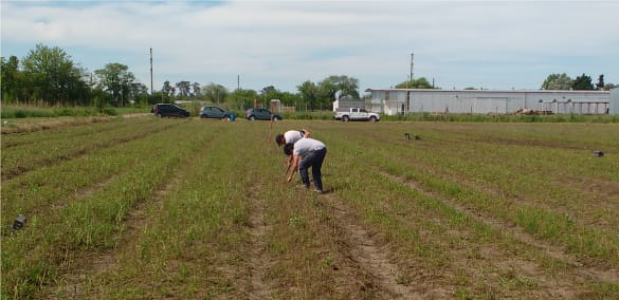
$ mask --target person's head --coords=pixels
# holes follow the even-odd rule
[[[276,135],[275,139],[276,143],[280,146],[285,144],[285,139],[283,134],[280,134]]]
[[[293,154],[294,144],[290,143],[287,144],[286,143],[283,150],[285,155],[289,156]]]

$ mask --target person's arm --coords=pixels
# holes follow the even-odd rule
[[[293,155],[292,170],[290,174],[287,179],[288,182],[292,181],[293,176],[296,171],[297,171],[299,162],[299,155]]]
[[[292,165],[293,159],[293,155],[289,155],[289,158],[287,162],[287,168],[285,174],[288,175],[288,171],[289,171]]]
[[[291,167],[293,162],[293,155],[289,155],[289,158],[287,162],[287,168],[285,174],[287,175],[289,170],[290,170]]]
[[[305,138],[309,138],[310,136],[310,132],[308,130],[304,129],[303,128],[304,136]]]

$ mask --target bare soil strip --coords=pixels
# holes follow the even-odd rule
[[[209,150],[213,141],[216,140],[220,133],[218,130],[214,135],[205,142],[204,146],[199,148],[194,155],[189,156],[172,171],[173,175],[168,178],[172,179],[153,192],[152,196],[135,204],[133,208],[125,218],[125,228],[120,237],[116,247],[111,249],[107,249],[100,252],[85,252],[74,256],[72,260],[65,262],[67,263],[59,268],[65,270],[65,275],[54,285],[46,287],[39,292],[39,295],[45,299],[66,299],[68,294],[70,299],[81,299],[88,298],[87,289],[89,278],[93,278],[113,268],[119,259],[117,258],[127,249],[134,248],[139,239],[141,229],[146,225],[154,221],[152,217],[150,219],[145,213],[147,207],[159,207],[160,210],[163,205],[163,201],[167,195],[174,187],[178,187],[187,173],[182,167],[195,160],[201,157]],[[57,298],[60,294],[65,298]]]
[[[262,278],[266,278],[269,259],[267,252],[267,246],[265,242],[267,233],[271,230],[270,226],[265,223],[264,218],[266,205],[260,198],[255,196],[256,190],[260,187],[252,186],[249,191],[249,199],[252,209],[249,219],[250,223],[250,248],[250,255],[249,268],[251,280],[249,294],[249,299],[268,299],[272,298],[269,286]]]
[[[12,126],[2,126],[0,130],[1,134],[11,134],[31,132],[46,130],[62,127],[82,125],[90,124],[100,122],[104,122],[112,120],[115,117],[93,117],[81,118],[69,117],[65,118],[59,117],[61,118],[49,118],[38,120],[32,120],[33,118],[28,119],[30,120],[23,119]]]
[[[573,255],[567,253],[562,249],[558,247],[536,239],[527,233],[521,228],[505,222],[498,220],[479,211],[464,206],[451,199],[442,196],[435,192],[426,190],[418,184],[408,181],[403,178],[391,174],[383,170],[378,167],[374,166],[374,169],[382,175],[394,181],[404,184],[410,188],[426,196],[438,199],[469,218],[476,220],[500,232],[507,232],[518,240],[522,242],[538,249],[551,258],[565,262],[573,267],[578,268],[578,272],[589,277],[609,282],[614,282],[619,276],[618,270],[601,270],[593,267],[585,266]]]
[[[34,170],[43,166],[47,166],[59,163],[63,161],[71,160],[91,152],[109,148],[122,144],[127,143],[148,137],[150,135],[162,131],[168,130],[179,125],[175,124],[173,125],[167,126],[160,129],[147,131],[131,136],[111,141],[94,146],[88,149],[81,149],[72,153],[70,153],[52,158],[39,161],[36,166],[29,167],[19,166],[6,170],[2,168],[2,177],[4,181],[8,181],[12,179]]]
[[[421,296],[413,291],[407,286],[397,283],[398,269],[396,264],[392,263],[389,259],[389,252],[388,245],[381,245],[373,238],[371,233],[362,225],[358,223],[357,218],[349,208],[338,199],[330,194],[327,194],[323,196],[329,200],[329,209],[332,213],[337,226],[341,229],[342,233],[341,238],[348,239],[347,243],[350,247],[350,260],[361,269],[363,274],[367,275],[372,282],[365,282],[365,285],[377,289],[378,298],[383,299],[422,299]]]

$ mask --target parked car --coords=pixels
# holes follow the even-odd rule
[[[255,108],[257,109],[250,109],[246,111],[246,119],[251,120],[249,121],[258,120],[271,120],[273,117],[273,120],[278,121],[283,120],[283,116],[276,114],[271,114],[270,110],[259,108]]]
[[[172,104],[160,103],[161,104],[156,104],[152,109],[151,111],[155,116],[160,117],[176,117],[185,118],[190,116],[189,112],[177,106]]]
[[[364,109],[356,108],[350,108],[350,110],[346,112],[338,112],[334,115],[334,119],[341,120],[345,122],[352,121],[370,121],[375,122],[380,121],[380,115],[372,112],[368,112]]]
[[[205,106],[203,106],[200,110],[200,118],[213,118],[230,120],[231,119],[233,114],[232,113],[217,107]]]

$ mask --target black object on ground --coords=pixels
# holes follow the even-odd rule
[[[404,135],[407,140],[411,140],[411,135],[409,133],[405,133]],[[414,140],[419,140],[421,139],[419,135],[415,135],[413,136]]]
[[[12,227],[12,232],[14,232],[21,229],[25,224],[27,222],[27,218],[25,216],[21,215],[19,215],[15,220]]]
[[[598,157],[602,157],[604,156],[604,152],[600,151],[594,151],[593,154]]]

